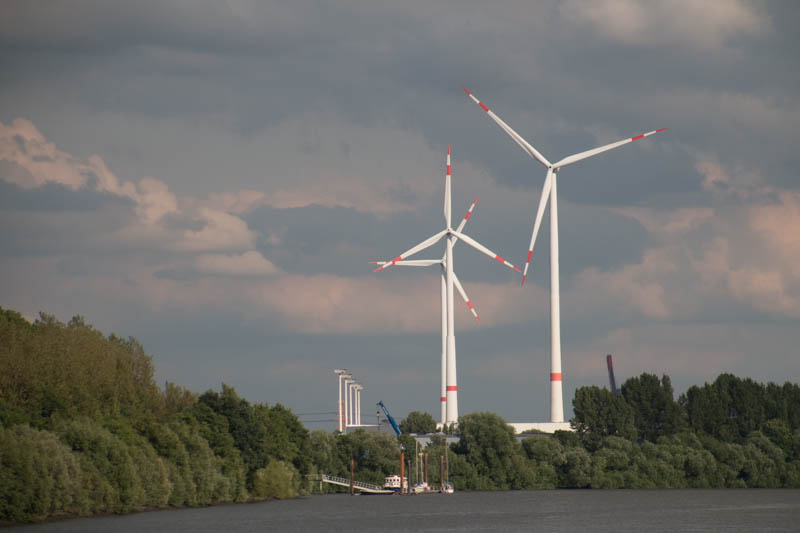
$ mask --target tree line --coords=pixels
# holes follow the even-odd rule
[[[0,522],[34,521],[61,514],[83,516],[106,513],[124,513],[139,509],[296,497],[305,490],[311,469],[310,436],[297,417],[282,405],[252,404],[237,395],[234,389],[223,384],[220,391],[208,391],[200,395],[168,382],[161,389],[155,383],[152,359],[135,339],[103,335],[77,316],[65,324],[44,313],[31,324],[15,311],[0,309]]]
[[[461,417],[456,428],[446,428],[459,439],[448,446],[444,434],[433,434],[427,447],[420,449],[411,434],[434,433],[437,424],[429,413],[412,412],[400,423],[402,435],[359,430],[344,434],[320,430],[309,432],[286,406],[249,403],[228,386],[198,394],[168,382],[161,388],[155,384],[152,359],[135,339],[103,335],[78,316],[64,324],[46,313],[30,323],[17,312],[0,308],[0,522],[34,521],[57,515],[85,516],[142,509],[296,497],[310,492],[342,490],[310,481],[319,473],[349,477],[349,461],[353,459],[356,479],[381,485],[385,476],[399,473],[400,443],[412,465],[418,450],[427,456],[429,481],[438,485],[442,460],[446,453],[451,481],[457,490],[583,488],[800,487],[800,387],[795,384],[763,384],[724,373],[712,383],[691,387],[676,400],[669,377],[646,374],[626,380],[617,396],[601,387],[579,387],[573,401],[572,431],[518,436],[496,413],[473,413]]]
[[[574,418],[570,421],[574,431],[558,431],[553,435],[535,434],[520,437],[497,415],[490,413],[473,413],[460,418],[457,430],[459,441],[451,447],[450,468],[456,490],[544,489],[551,488],[675,488],[800,487],[800,387],[796,384],[765,384],[723,373],[712,383],[691,387],[676,399],[668,376],[643,375],[626,380],[617,396],[604,388],[594,386],[577,388],[573,402]]]

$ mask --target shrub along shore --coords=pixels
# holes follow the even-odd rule
[[[355,459],[355,479],[377,483],[399,470],[398,441],[391,435],[358,431],[344,435],[320,430],[308,432],[296,416],[282,405],[251,404],[229,386],[199,394],[168,382],[161,388],[155,384],[152,359],[135,339],[104,335],[77,317],[64,324],[45,314],[31,324],[15,311],[0,309],[0,522],[33,522],[56,516],[86,516],[160,508],[297,497],[315,491],[331,492],[338,489],[310,482],[315,473],[349,476],[349,459]],[[518,438],[499,415],[477,412],[461,417],[456,431],[460,441],[446,448],[443,436],[434,435],[427,449],[430,482],[438,484],[440,457],[447,452],[451,478],[456,490],[489,490],[571,488],[800,487],[800,387],[795,384],[762,384],[723,373],[712,383],[692,387],[676,400],[668,377],[645,374],[625,381],[618,396],[598,387],[578,388],[573,403],[575,431]],[[414,450],[414,440],[407,433],[426,433],[436,426],[430,414],[413,412],[401,423],[406,450]]]

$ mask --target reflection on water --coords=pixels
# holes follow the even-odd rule
[[[590,532],[647,531],[648,533],[682,531],[800,531],[800,490],[782,489],[728,489],[720,490],[575,490],[458,493],[451,495],[434,494],[411,496],[351,496],[343,495],[312,496],[296,500],[140,513],[131,515],[74,520],[8,529],[3,531],[91,532],[137,533],[151,531],[204,533],[216,532],[233,533],[259,531],[303,532],[310,531],[385,531],[389,532],[420,531],[446,532],[455,531],[586,531]]]

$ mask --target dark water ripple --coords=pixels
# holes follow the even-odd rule
[[[350,496],[344,495],[312,496],[296,500],[150,512],[128,515],[75,520],[5,529],[3,531],[48,532],[95,532],[134,533],[151,531],[198,533],[215,532],[233,533],[263,531],[297,532],[324,531],[347,533],[351,531],[400,532],[428,531],[433,532],[473,531],[612,532],[628,531],[667,532],[795,532],[800,531],[800,490],[780,489],[733,489],[729,490],[618,490],[486,492],[460,493],[451,495],[387,496]]]

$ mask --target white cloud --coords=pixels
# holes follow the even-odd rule
[[[25,189],[37,188],[48,182],[53,182],[61,184],[74,190],[86,184],[88,176],[92,169],[90,165],[83,164],[75,160],[68,154],[57,149],[53,143],[47,141],[38,129],[29,120],[19,118],[12,121],[11,125],[7,126],[0,122],[0,158],[9,162],[14,163],[28,171],[20,178],[11,177],[12,181],[17,185]]]
[[[175,243],[176,248],[183,251],[240,251],[254,248],[257,237],[256,233],[248,228],[246,222],[237,216],[209,208],[200,208],[198,216],[204,223],[203,228],[197,231],[187,229],[183,234],[183,238]]]
[[[739,35],[754,35],[764,32],[769,26],[769,22],[754,6],[738,0],[731,0],[723,2],[700,2],[692,0],[677,0],[649,2],[639,2],[635,0],[570,0],[561,4],[560,11],[563,18],[592,28],[605,37],[627,44],[651,46],[673,45],[706,48],[717,48],[724,45],[729,38]]]
[[[197,270],[204,273],[237,276],[268,276],[278,273],[277,267],[265,258],[258,251],[249,251],[239,255],[211,254],[201,255],[196,258],[196,266]]]
[[[709,220],[714,215],[714,211],[711,207],[681,208],[664,211],[660,211],[652,209],[632,207],[623,207],[621,208],[612,208],[608,210],[634,219],[642,225],[650,234],[670,236],[684,234],[696,229],[700,225]]]

